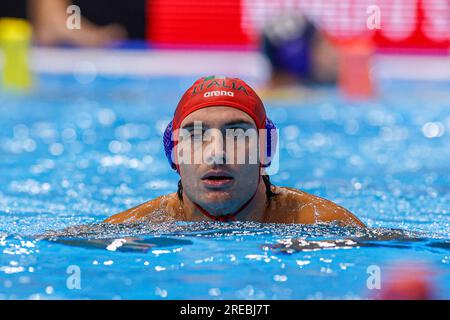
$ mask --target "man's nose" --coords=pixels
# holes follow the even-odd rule
[[[215,130],[210,133],[210,141],[206,147],[207,149],[205,159],[208,164],[226,164],[226,156],[225,145],[224,141],[223,136],[220,130]]]

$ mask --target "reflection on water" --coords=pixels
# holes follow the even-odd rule
[[[424,238],[425,234],[397,229],[381,228],[368,228],[342,227],[332,224],[301,225],[289,224],[276,224],[248,222],[221,223],[217,222],[175,222],[155,223],[145,221],[122,224],[109,224],[103,223],[70,227],[60,231],[50,231],[36,238],[64,244],[89,248],[108,249],[108,247],[117,247],[118,251],[147,251],[154,246],[168,246],[183,243],[180,237],[225,238],[238,241],[243,237],[257,238],[261,236],[269,236],[276,240],[276,244],[262,245],[263,250],[271,250],[275,252],[292,253],[300,251],[306,251],[326,249],[349,249],[357,247],[411,248],[411,243],[426,242],[426,246],[448,250],[450,241],[439,242]],[[183,244],[193,244],[189,240]]]
[[[175,235],[203,237],[214,237],[255,236],[262,235],[285,236],[303,238],[307,238],[348,237],[375,240],[398,240],[405,239],[409,240],[421,236],[421,233],[399,229],[379,228],[342,227],[337,224],[329,223],[320,223],[313,225],[289,224],[264,223],[250,222],[238,222],[224,223],[211,221],[193,222],[167,222],[157,223],[142,221],[129,223],[119,224],[99,223],[68,227],[62,230],[48,231],[40,237],[50,238],[63,237],[75,237],[99,239],[121,236],[127,236],[146,235],[150,234],[157,235]]]

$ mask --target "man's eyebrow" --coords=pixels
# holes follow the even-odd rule
[[[254,124],[250,121],[242,119],[238,119],[240,120],[235,120],[228,122],[223,125],[226,127],[232,127],[247,126],[253,126]]]

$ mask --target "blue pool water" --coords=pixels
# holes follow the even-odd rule
[[[0,92],[0,299],[355,299],[377,298],[380,290],[367,288],[368,268],[375,265],[381,269],[381,288],[396,270],[405,273],[419,265],[429,270],[429,280],[435,288],[436,298],[450,299],[450,84],[444,83],[383,82],[377,100],[349,103],[342,101],[334,90],[323,88],[300,99],[266,101],[269,115],[280,129],[280,171],[271,178],[275,184],[296,187],[339,203],[353,212],[372,228],[398,228],[413,234],[419,233],[420,241],[382,240],[376,235],[329,226],[266,225],[247,223],[168,223],[157,225],[141,225],[134,228],[96,226],[104,218],[157,196],[174,191],[178,179],[166,163],[161,142],[161,135],[183,90],[193,82],[194,78],[164,78],[132,79],[99,77],[80,81],[70,76],[47,76],[38,77],[36,88],[25,97]],[[48,230],[58,230],[81,224],[95,224],[81,233],[73,232],[56,241],[39,240],[36,236]],[[128,250],[105,250],[106,244],[123,237],[134,237],[138,245]],[[318,240],[339,240],[355,238],[356,244],[328,248],[307,246]],[[275,245],[300,239],[310,241],[305,247],[287,251]],[[383,236],[389,231],[383,230],[377,232]]]

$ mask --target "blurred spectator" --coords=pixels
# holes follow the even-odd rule
[[[73,0],[2,0],[0,7],[0,17],[7,17],[28,18],[34,26],[34,40],[40,45],[56,45],[65,44],[94,47],[104,45],[127,38],[132,39],[145,39],[145,0],[124,1],[120,0]],[[66,22],[69,15],[66,9],[72,4],[79,6],[82,14],[80,30],[75,29],[71,30],[66,27]]]
[[[338,69],[338,56],[337,51],[325,36],[313,23],[309,21],[303,16],[298,14],[286,13],[279,16],[266,25],[263,32],[262,41],[263,51],[271,63],[272,71],[271,86],[274,87],[301,83],[305,84],[312,83],[332,83],[336,82]]]

